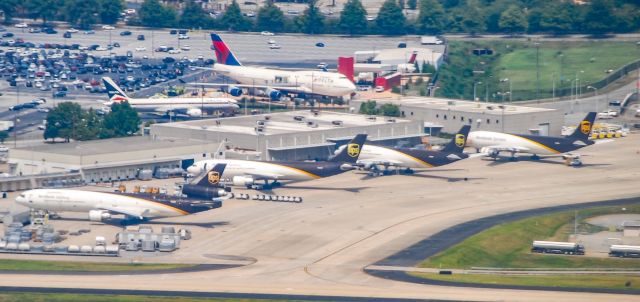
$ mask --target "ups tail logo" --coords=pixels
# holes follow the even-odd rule
[[[215,171],[211,171],[207,174],[208,182],[213,185],[214,185],[218,184],[220,180],[220,176],[219,172]]]
[[[591,123],[589,121],[583,120],[580,125],[580,129],[583,134],[589,134],[591,130]]]
[[[461,134],[456,134],[455,139],[455,145],[459,147],[464,147],[465,143],[465,135]]]
[[[353,144],[348,144],[347,154],[352,157],[356,157],[359,155],[360,151],[360,146],[357,144],[351,143]]]

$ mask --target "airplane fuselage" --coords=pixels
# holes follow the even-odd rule
[[[237,66],[217,64],[212,68],[216,71],[235,80],[244,85],[250,85],[271,86],[280,88],[285,87],[299,87],[305,93],[337,97],[348,95],[355,91],[355,85],[345,76],[339,73],[309,70],[297,71],[292,71],[242,66]]]
[[[176,198],[165,198],[166,195],[136,194],[101,192],[83,191],[63,189],[36,189],[24,192],[16,198],[16,202],[30,208],[49,211],[64,212],[80,212],[85,213],[95,210],[107,210],[118,213],[135,213],[137,217],[153,218],[181,216],[211,209],[211,207],[200,204],[188,202],[182,202]]]
[[[335,162],[309,162],[293,161],[289,162],[281,161],[274,161],[270,162],[264,161],[235,160],[231,159],[225,159],[215,160],[210,160],[198,161],[186,170],[193,175],[197,175],[220,163],[227,163],[223,178],[228,178],[249,176],[253,176],[258,179],[301,181],[310,180],[330,176],[344,172],[345,170],[341,168],[342,164]],[[260,175],[269,175],[272,177],[255,177]]]
[[[205,110],[205,111],[226,110],[234,110],[239,108],[235,100],[226,98],[152,98],[148,99],[127,99],[131,107],[139,111],[145,112],[177,110],[187,110],[191,108]],[[108,106],[111,105],[111,101],[104,104]]]
[[[358,162],[365,163],[382,160],[394,166],[416,169],[423,169],[445,165],[467,157],[463,154],[456,154],[448,152],[443,152],[427,150],[404,148],[396,148],[379,146],[367,144],[363,146]]]
[[[518,153],[525,153],[539,155],[557,155],[573,151],[589,145],[579,140],[562,137],[541,136],[527,135],[520,135],[486,131],[474,131],[469,134],[467,141],[467,146],[475,148],[479,150],[483,148],[500,146],[509,147],[516,147],[527,151]]]

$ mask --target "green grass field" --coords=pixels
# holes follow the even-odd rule
[[[538,62],[536,58],[536,48],[532,43],[518,44],[509,48],[502,44],[505,53],[496,63],[495,68],[500,79],[508,78],[511,82],[514,95],[517,99],[519,94],[535,92],[537,83],[536,71],[539,69],[541,91],[551,91],[555,80],[556,89],[571,87],[571,81],[579,78],[579,84],[584,86],[602,79],[608,75],[607,70],[616,70],[627,64],[640,58],[640,47],[630,42],[598,42],[544,42],[538,46]],[[508,90],[508,83],[501,84]]]
[[[133,296],[129,295],[96,295],[74,294],[54,294],[32,293],[2,293],[0,296],[0,302],[39,302],[43,301],[52,302],[73,302],[77,301],[110,302],[203,302],[207,301],[218,302],[250,302],[254,301],[275,302],[285,301],[283,300],[269,300],[247,299],[227,299],[205,298],[168,297]]]
[[[573,232],[574,211],[559,213],[529,218],[496,226],[470,237],[457,245],[430,258],[421,263],[419,267],[444,268],[458,268],[467,269],[473,267],[515,268],[631,268],[640,269],[640,262],[636,259],[596,258],[577,256],[534,254],[530,252],[532,240],[566,240],[569,234]],[[589,217],[613,213],[621,213],[621,207],[604,207],[582,210],[578,211],[581,232],[594,228],[582,221]],[[640,205],[626,206],[624,213],[640,213]]]
[[[128,263],[89,262],[54,261],[24,260],[0,259],[0,271],[5,270],[28,271],[74,271],[95,272],[130,271],[151,270],[172,269],[192,267],[195,265],[189,264],[144,264],[136,263],[132,264]]]
[[[551,269],[568,268],[578,269],[603,268],[640,269],[639,259],[599,258],[579,256],[536,254],[530,252],[532,240],[551,240],[566,241],[569,235],[573,232],[575,211],[568,211],[529,218],[495,226],[468,238],[462,242],[422,262],[419,267],[450,269],[469,269],[473,267],[508,268],[547,268]],[[541,276],[510,276],[467,274],[442,275],[425,273],[411,273],[412,275],[430,279],[477,283],[541,286],[609,288],[640,288],[640,276],[600,275],[579,276],[573,275]],[[578,231],[582,233],[599,232],[602,228],[585,223],[586,218],[602,215],[621,213],[640,213],[640,205],[628,205],[630,206],[601,207],[586,209],[578,211]]]
[[[470,283],[495,284],[530,286],[572,287],[585,288],[629,289],[640,289],[640,276],[628,276],[612,275],[604,276],[594,275],[586,276],[582,275],[578,276],[574,275],[542,276],[511,276],[489,275],[458,274],[448,275],[444,275],[425,273],[411,273],[412,275],[423,278],[446,281]]]
[[[640,59],[640,47],[632,42],[595,41],[591,42],[563,42],[543,41],[537,48],[533,42],[513,41],[499,40],[501,41],[451,41],[448,61],[440,71],[440,89],[436,92],[440,96],[469,99],[473,99],[473,83],[482,83],[476,85],[476,97],[484,101],[487,94],[491,102],[500,102],[503,97],[501,93],[509,91],[510,81],[514,100],[536,99],[537,72],[539,68],[540,98],[551,98],[554,82],[557,97],[560,89],[572,87],[577,77],[583,93],[593,93],[593,90],[586,91],[589,84],[603,79],[608,75],[607,70],[616,70],[627,64]],[[470,53],[477,48],[489,48],[494,50],[494,55],[475,56]],[[505,94],[505,101],[509,100],[508,94]],[[504,78],[510,80],[501,82]]]

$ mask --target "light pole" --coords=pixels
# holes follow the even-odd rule
[[[540,43],[539,42],[535,42],[534,44],[536,47],[536,99],[540,100],[540,80],[539,61],[539,47]]]
[[[474,102],[478,101],[477,97],[476,96],[476,88],[477,84],[482,84],[482,82],[474,82],[473,91],[473,100]]]
[[[598,89],[592,86],[588,86],[585,88],[589,89],[593,89],[595,94],[595,110],[597,113],[599,108],[598,104],[599,102],[598,93]]]
[[[512,100],[512,86],[511,82],[509,78],[503,78],[505,79],[501,79],[500,82],[503,83],[508,82],[509,84],[509,101],[511,104]]]

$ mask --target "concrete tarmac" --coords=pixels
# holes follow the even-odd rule
[[[640,301],[639,296],[532,290],[494,289],[413,284],[376,278],[363,272],[364,268],[449,227],[479,218],[528,209],[622,198],[637,197],[640,174],[640,135],[633,134],[610,143],[593,145],[582,150],[584,166],[577,168],[566,167],[560,160],[505,162],[496,163],[478,158],[464,160],[434,171],[412,176],[389,176],[363,180],[363,172],[350,172],[334,177],[296,184],[274,190],[277,195],[304,196],[304,203],[297,204],[236,200],[228,200],[222,208],[191,216],[161,220],[169,224],[184,222],[197,223],[213,223],[213,227],[192,227],[194,238],[178,252],[162,260],[192,263],[212,255],[225,255],[254,258],[257,262],[241,267],[217,271],[145,276],[142,283],[139,276],[88,276],[0,275],[0,286],[74,287],[79,288],[188,291],[340,296],[358,296],[421,299],[445,299],[485,301]],[[153,262],[159,260],[154,257],[143,261]]]

